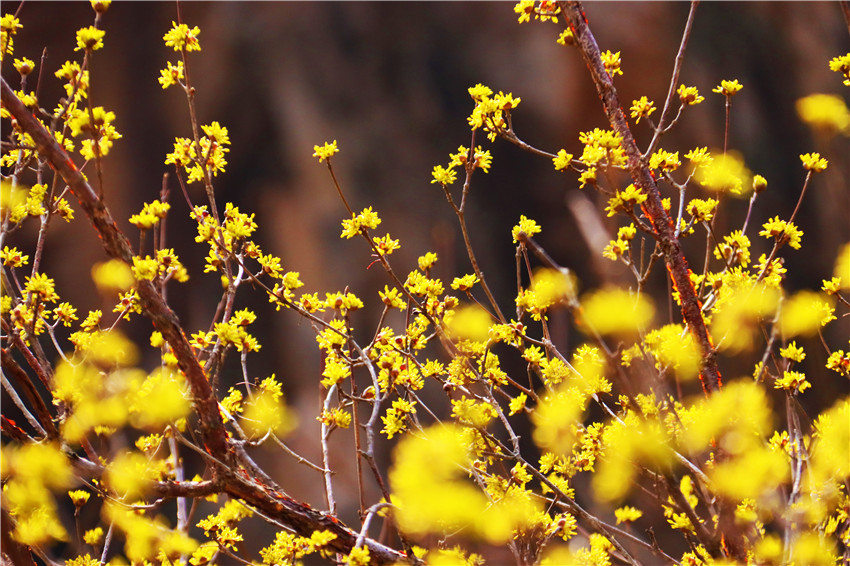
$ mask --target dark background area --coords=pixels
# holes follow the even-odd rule
[[[335,170],[353,209],[373,206],[384,220],[382,227],[403,245],[391,258],[402,279],[426,250],[440,255],[435,274],[445,280],[471,271],[453,213],[440,190],[430,183],[432,168],[471,140],[466,119],[473,106],[466,89],[479,82],[523,98],[512,118],[519,137],[540,148],[582,153],[577,132],[608,127],[591,81],[577,51],[554,43],[564,24],[517,24],[512,3],[336,2],[181,2],[182,21],[200,27],[201,52],[191,54],[190,68],[201,124],[218,121],[229,129],[232,145],[227,172],[214,180],[220,205],[229,200],[257,216],[259,245],[282,258],[286,269],[300,271],[306,292],[342,290],[346,285],[369,305],[388,281],[361,241],[339,239],[343,208],[325,168],[312,157],[313,145],[336,139],[341,150],[334,159]],[[837,4],[817,2],[706,2],[699,6],[680,81],[699,88],[706,101],[686,111],[680,125],[663,140],[662,147],[682,155],[695,146],[723,147],[724,99],[710,90],[724,79],[738,79],[745,87],[733,100],[729,147],[742,152],[750,169],[768,178],[769,188],[758,200],[749,228],[754,260],[773,243],[755,234],[769,217],[789,218],[805,177],[798,155],[815,150],[831,161],[827,172],[815,177],[797,219],[804,235],[802,251],[784,249],[789,289],[817,288],[830,276],[839,244],[850,241],[850,146],[846,137],[816,137],[796,116],[794,101],[813,92],[848,96],[839,74],[829,71],[827,61],[850,50],[850,36]],[[133,241],[137,232],[126,219],[159,194],[173,137],[192,135],[184,96],[177,86],[163,92],[157,81],[159,70],[179,56],[161,41],[178,14],[174,2],[115,2],[104,17],[105,49],[95,52],[91,70],[93,101],[117,113],[116,127],[122,134],[104,164],[106,203]],[[567,200],[581,194],[594,203],[603,225],[614,237],[619,220],[604,218],[604,200],[587,188],[580,193],[575,173],[556,173],[551,164],[499,140],[491,145],[479,135],[476,141],[494,153],[491,173],[475,175],[467,216],[479,261],[505,312],[514,312],[515,282],[511,228],[523,213],[544,226],[539,240],[559,263],[574,269],[585,291],[608,282],[628,283],[631,276],[583,239]],[[601,48],[622,52],[624,74],[615,80],[624,108],[644,94],[655,101],[660,113],[689,6],[686,2],[587,3],[587,16]],[[264,347],[248,361],[252,378],[278,375],[303,424],[290,443],[315,462],[320,460],[317,423],[320,362],[312,329],[290,313],[275,313],[261,292],[241,292],[236,308],[254,308],[259,317],[252,329]],[[94,20],[87,2],[26,2],[19,14],[24,27],[15,38],[15,56],[37,60],[46,46],[48,57],[40,92],[41,106],[52,109],[64,91],[52,73],[74,54],[74,32]],[[218,276],[202,273],[206,249],[193,243],[194,227],[172,174],[168,241],[191,271],[190,283],[169,287],[170,300],[189,333],[208,327],[220,290]],[[90,265],[105,258],[94,231],[82,229],[80,218],[71,225],[52,224],[43,269],[56,277],[60,295],[80,308],[110,311],[115,301],[98,298],[89,275]],[[257,457],[293,495],[323,506],[321,477],[271,450]],[[814,388],[806,402],[820,407],[849,388],[823,366],[824,352],[815,339],[803,342],[810,354]],[[356,486],[348,456],[336,462],[345,520],[352,520]],[[717,225],[723,235],[741,226],[748,202],[727,202]],[[750,374],[757,354],[720,363],[726,376]],[[651,285],[663,323],[666,287],[664,269],[657,269]],[[356,316],[355,328],[367,342],[379,315],[371,309]],[[701,232],[685,245],[695,270],[701,269],[705,243]],[[833,324],[830,343],[841,349],[849,334],[846,319]],[[152,328],[140,319],[130,331],[144,345]],[[566,350],[584,340],[561,321]],[[647,145],[652,132],[642,123],[633,128],[640,145]],[[200,204],[203,190],[194,184],[190,194]],[[345,435],[338,435],[343,453],[351,448]],[[146,363],[156,364],[156,352],[149,348]],[[14,85],[10,60],[3,74]],[[232,383],[241,377],[233,364]],[[18,6],[7,1],[4,14]]]

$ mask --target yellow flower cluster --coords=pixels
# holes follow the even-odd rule
[[[520,97],[514,98],[511,93],[506,94],[500,91],[496,96],[489,87],[480,83],[468,89],[470,95],[475,103],[472,114],[466,119],[473,130],[482,129],[487,132],[487,136],[490,141],[494,141],[497,136],[505,134],[510,130],[509,118],[511,110],[517,107],[521,101]]]

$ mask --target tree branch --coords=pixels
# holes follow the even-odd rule
[[[561,6],[575,37],[575,43],[587,65],[613,130],[622,136],[622,146],[628,158],[627,168],[634,182],[648,197],[641,207],[650,220],[664,257],[673,284],[680,297],[682,316],[702,353],[701,382],[706,393],[717,390],[721,387],[721,376],[718,369],[713,344],[701,313],[700,304],[690,279],[690,271],[677,237],[673,223],[662,206],[662,200],[654,178],[646,163],[641,159],[641,155],[627,122],[611,78],[603,65],[599,48],[586,19],[582,5],[579,1],[561,2]]]
[[[223,491],[244,501],[303,536],[309,536],[316,530],[328,530],[338,536],[328,547],[340,553],[348,553],[357,544],[358,534],[339,522],[336,517],[312,509],[309,505],[294,500],[259,481],[238,465],[239,459],[229,441],[214,392],[191,348],[177,317],[151,282],[137,281],[137,289],[144,314],[150,319],[169,344],[191,388],[195,407],[199,416],[205,451],[221,464],[213,464]],[[10,112],[17,122],[17,126],[32,138],[39,153],[62,178],[75,196],[101,239],[104,249],[109,256],[131,264],[133,255],[129,241],[114,221],[105,205],[87,182],[70,157],[42,124],[29,112],[4,79],[0,79],[3,106]],[[369,547],[372,564],[382,565],[407,560],[407,555],[367,538],[364,544]],[[158,486],[162,495],[178,494],[195,489],[199,495],[212,488],[213,484],[206,482],[194,487],[179,483],[169,487],[164,484]]]
[[[2,83],[2,103],[17,121],[17,126],[31,136],[40,154],[68,185],[97,232],[106,253],[111,257],[132,264],[133,253],[129,241],[116,224],[106,206],[87,182],[70,157],[47,130],[25,107],[3,78]],[[202,432],[206,449],[221,460],[226,461],[229,455],[226,433],[213,390],[193,353],[176,315],[166,303],[150,281],[137,281],[137,289],[144,312],[171,347],[191,388],[196,409],[200,418]]]

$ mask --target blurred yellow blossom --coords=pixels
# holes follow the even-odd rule
[[[850,136],[850,112],[843,98],[837,95],[819,94],[813,94],[796,100],[795,106],[797,113],[801,120],[814,129],[829,135],[839,133],[845,136]]]

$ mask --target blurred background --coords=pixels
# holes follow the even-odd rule
[[[479,82],[523,99],[512,115],[516,133],[528,143],[554,153],[562,148],[580,155],[579,132],[608,125],[579,52],[554,43],[564,24],[518,23],[510,2],[426,2],[190,2],[179,4],[183,22],[200,28],[201,52],[190,55],[190,67],[200,123],[218,121],[229,130],[232,143],[227,172],[214,180],[219,204],[232,200],[242,211],[255,213],[262,250],[281,256],[286,269],[299,271],[307,293],[350,289],[370,305],[388,280],[361,241],[338,238],[345,210],[324,167],[312,157],[313,145],[337,139],[336,173],[353,209],[373,206],[383,219],[382,227],[403,245],[391,258],[402,279],[425,251],[441,256],[434,273],[446,282],[471,270],[453,212],[438,186],[430,184],[432,168],[471,140],[466,118],[473,107],[466,89]],[[815,133],[796,116],[795,101],[814,92],[848,96],[839,74],[828,70],[829,59],[850,51],[850,34],[837,2],[706,2],[699,6],[679,82],[698,87],[706,101],[686,110],[679,126],[662,140],[662,148],[683,154],[695,146],[723,147],[725,98],[710,91],[724,79],[739,79],[745,89],[733,99],[729,147],[742,153],[749,169],[768,178],[769,188],[758,199],[748,230],[755,259],[773,243],[755,234],[768,217],[789,218],[805,178],[798,155],[816,150],[830,161],[828,172],[815,176],[797,218],[804,234],[802,251],[784,249],[789,289],[818,288],[830,275],[839,245],[850,240],[850,145],[846,136]],[[105,48],[95,53],[91,73],[93,102],[117,113],[116,127],[121,134],[104,165],[106,203],[134,242],[137,231],[125,220],[159,195],[163,173],[172,172],[168,242],[191,271],[189,284],[169,286],[169,298],[188,332],[208,328],[221,289],[217,276],[202,273],[206,250],[193,243],[194,228],[172,171],[163,162],[175,136],[192,136],[185,97],[178,87],[161,90],[158,71],[178,56],[161,42],[177,15],[177,5],[166,2],[115,2],[104,16]],[[492,172],[474,176],[467,216],[479,262],[505,313],[514,312],[515,262],[510,230],[523,213],[544,227],[539,240],[557,262],[574,270],[583,290],[632,280],[626,269],[600,257],[603,245],[584,238],[578,224],[595,216],[612,238],[620,221],[603,216],[604,200],[589,189],[580,190],[574,173],[557,173],[551,163],[499,140],[491,144],[478,135],[477,142],[494,153]],[[644,95],[655,101],[660,114],[690,4],[684,2],[588,2],[587,15],[601,49],[622,52],[624,74],[615,80],[623,107]],[[237,308],[254,308],[259,317],[252,329],[264,348],[248,360],[252,378],[276,374],[303,424],[288,441],[308,458],[319,462],[318,422],[320,360],[311,328],[290,313],[274,311],[261,293],[244,290],[237,298]],[[15,38],[15,56],[38,60],[46,46],[47,59],[39,94],[42,107],[53,108],[64,91],[53,74],[66,59],[82,60],[73,50],[75,30],[93,22],[88,2],[26,2],[18,14],[24,27]],[[97,297],[88,270],[105,257],[93,230],[81,229],[82,217],[70,225],[52,224],[44,269],[56,277],[60,295],[81,309],[111,310],[115,299]],[[292,495],[324,507],[320,476],[273,450],[257,452],[259,460]],[[822,367],[826,356],[816,340],[804,341],[812,361],[814,390],[804,402],[821,407],[849,389],[847,383]],[[353,450],[344,433],[340,435],[337,481],[346,521],[356,523]],[[748,201],[728,202],[717,222],[721,234],[741,227]],[[657,268],[649,289],[659,304],[658,323],[666,322],[666,274]],[[748,375],[760,353],[720,362],[726,376]],[[563,315],[552,320],[567,351],[584,339]],[[355,316],[355,330],[368,342],[380,312],[368,308]],[[695,270],[702,269],[705,239],[700,232],[684,245]],[[829,344],[845,348],[850,328],[845,318],[832,325]],[[130,331],[144,345],[152,328],[140,319]],[[644,148],[652,132],[642,122],[632,130]],[[195,204],[204,202],[200,185],[189,189]],[[233,384],[241,378],[235,362],[228,378]],[[148,348],[146,364],[157,364],[156,352]],[[257,532],[258,541],[270,541],[269,532]],[[14,85],[10,63],[3,74]],[[18,8],[9,1],[3,13]]]

